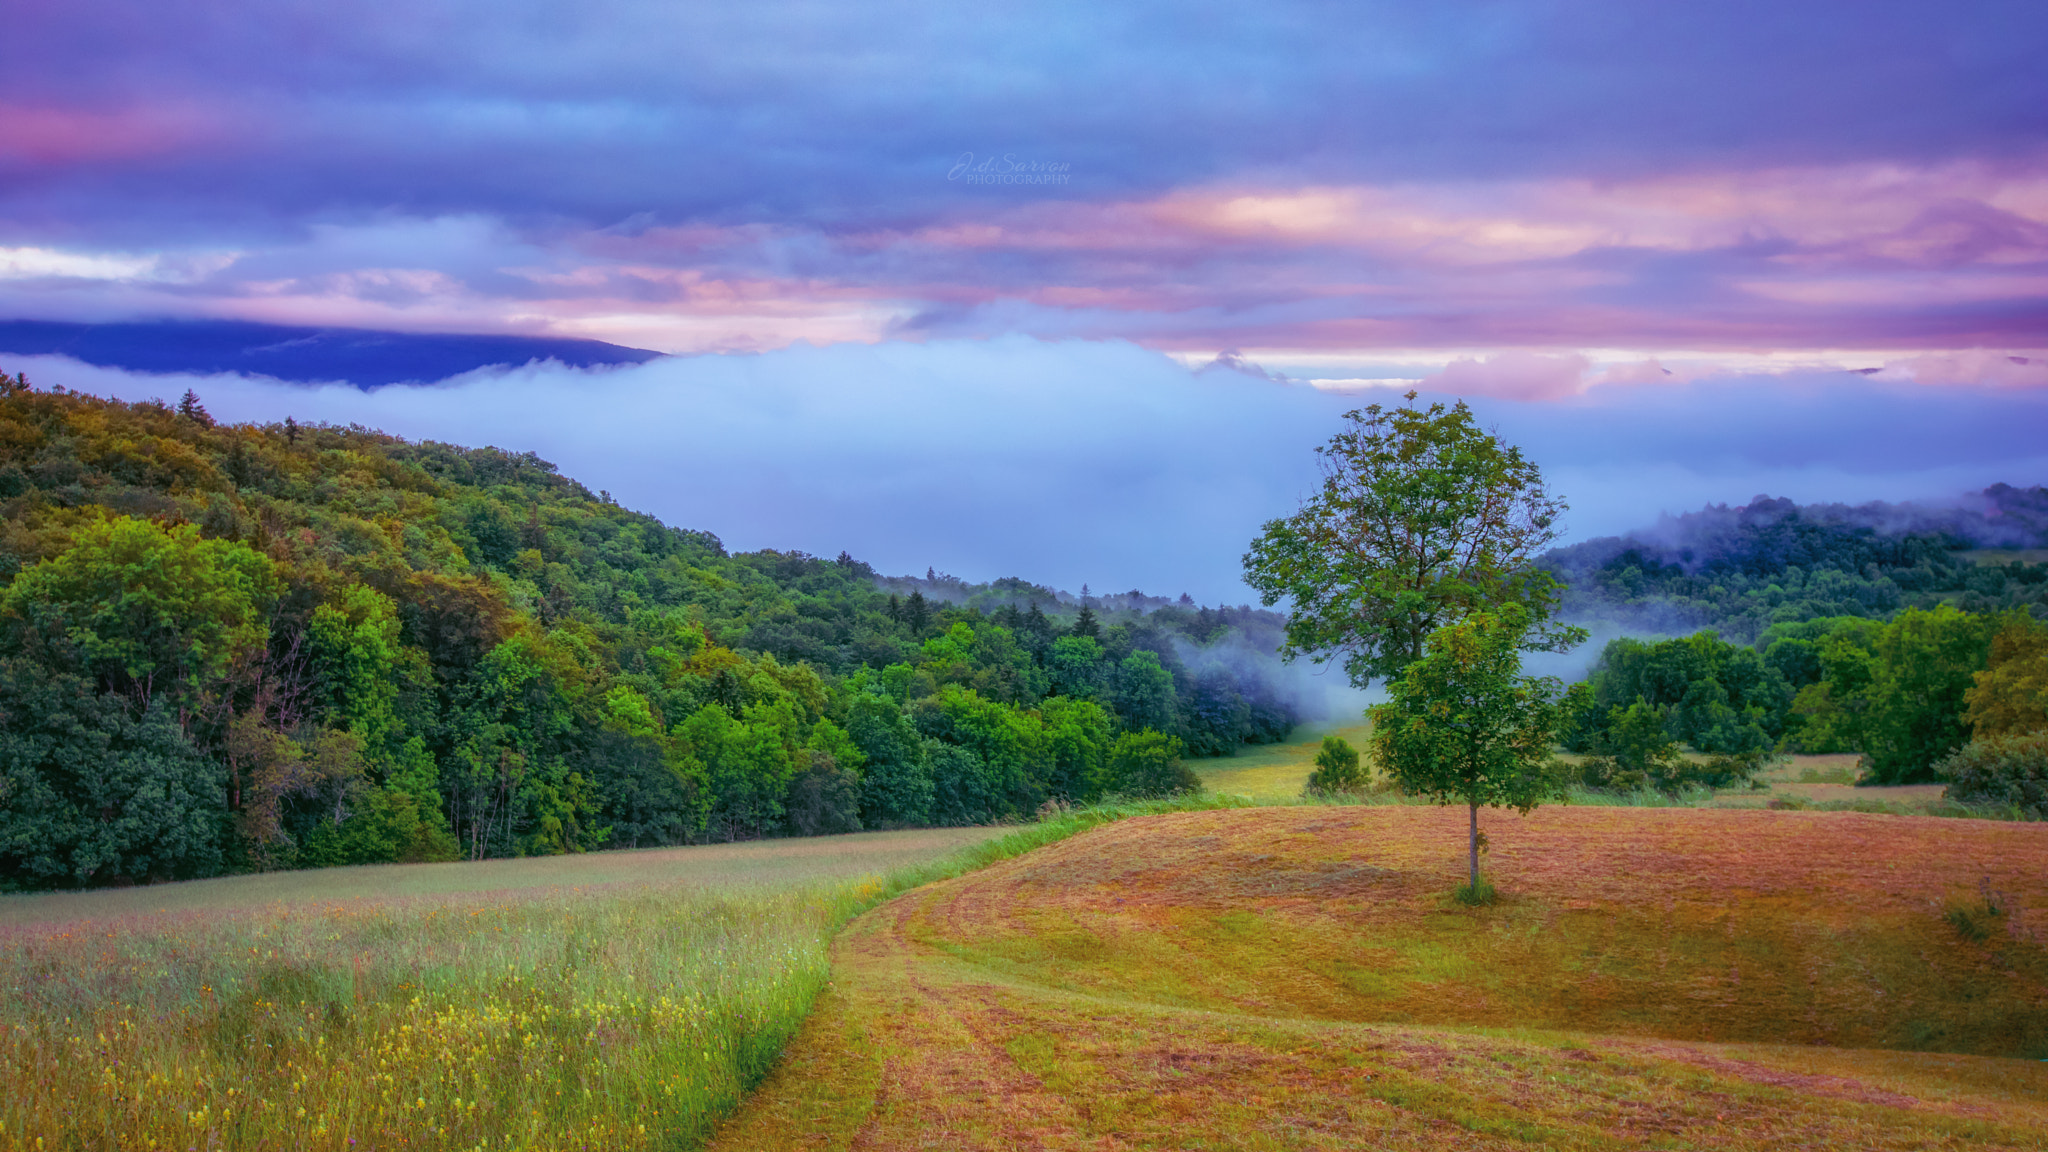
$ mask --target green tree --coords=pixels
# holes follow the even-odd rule
[[[1562,718],[1556,679],[1521,676],[1520,655],[1527,643],[1530,616],[1520,604],[1508,604],[1497,612],[1478,612],[1430,634],[1422,657],[1389,686],[1389,701],[1370,709],[1374,757],[1404,791],[1444,802],[1463,801],[1470,812],[1470,886],[1475,894],[1480,888],[1478,811],[1481,806],[1507,806],[1526,813],[1545,799],[1561,795],[1561,779],[1552,766],[1551,746]]]
[[[1605,724],[1592,745],[1594,755],[1580,768],[1581,779],[1591,787],[1634,791],[1646,784],[1669,791],[1682,778],[1685,761],[1676,743],[1668,733],[1666,721],[1658,709],[1640,696],[1625,708],[1618,705],[1610,709]]]
[[[1888,623],[1878,637],[1873,653],[1876,669],[1862,731],[1865,771],[1870,783],[1901,784],[1934,780],[1934,764],[1967,742],[1970,732],[1965,718],[1966,697],[1973,685],[1973,674],[1987,666],[1992,635],[2000,623],[1997,617],[1968,614],[1945,604],[1933,610],[1907,609]]]
[[[931,823],[935,787],[923,740],[895,701],[880,695],[862,692],[850,704],[847,733],[865,757],[862,797],[863,820],[869,827],[888,827]]]
[[[757,721],[738,720],[719,705],[706,704],[677,727],[676,735],[691,757],[704,765],[704,779],[710,795],[709,825],[713,835],[727,841],[764,836],[783,825],[788,784],[796,772],[788,746],[777,728]]]
[[[1094,701],[1055,696],[1045,700],[1040,708],[1046,752],[1052,762],[1048,786],[1054,795],[1069,801],[1092,801],[1100,798],[1107,787],[1106,756],[1112,741],[1110,716]]]
[[[1967,802],[2012,805],[2030,820],[2048,819],[2048,730],[2028,733],[1979,738],[1943,759],[1938,772],[1950,781],[1944,795]]]
[[[1199,792],[1202,787],[1200,779],[1183,761],[1184,746],[1177,737],[1147,729],[1120,735],[1110,749],[1107,759],[1107,770],[1112,791],[1128,797],[1145,798]]]
[[[1177,706],[1176,693],[1171,673],[1163,667],[1156,652],[1140,649],[1134,651],[1117,664],[1113,676],[1113,699],[1116,711],[1126,727],[1135,730],[1148,728],[1165,731],[1175,728]]]
[[[1087,588],[1084,584],[1080,610],[1069,632],[1070,637],[1092,640],[1099,640],[1101,631],[1096,614],[1088,603]]]
[[[1060,695],[1078,699],[1091,699],[1101,691],[1104,678],[1104,653],[1098,640],[1091,636],[1064,636],[1053,642],[1048,656],[1051,690]]]
[[[1813,623],[1826,627],[1815,643],[1814,655],[1820,678],[1799,688],[1790,705],[1786,741],[1788,748],[1808,753],[1858,752],[1863,747],[1863,730],[1878,666],[1873,651],[1885,626],[1879,622],[1860,618],[1834,618]]]
[[[1361,765],[1359,753],[1349,742],[1334,734],[1324,736],[1320,749],[1314,759],[1315,768],[1307,781],[1306,790],[1312,793],[1324,795],[1362,792],[1369,783],[1368,775]]]
[[[1992,639],[1987,668],[1973,674],[1973,683],[1966,695],[1967,712],[1965,718],[1975,739],[2020,735],[2048,730],[2048,626],[2019,612],[2008,615]]]
[[[1561,596],[1558,581],[1530,564],[1535,554],[1560,534],[1556,524],[1566,505],[1545,489],[1538,467],[1496,436],[1480,429],[1466,405],[1415,407],[1412,391],[1405,407],[1372,406],[1345,414],[1350,426],[1317,450],[1325,474],[1321,490],[1288,519],[1269,521],[1243,558],[1247,581],[1269,606],[1286,597],[1291,605],[1283,654],[1290,659],[1306,653],[1317,663],[1338,659],[1356,686],[1397,679],[1424,654],[1426,640],[1436,629],[1474,612],[1519,605],[1531,626],[1519,640],[1533,649],[1561,650],[1585,638],[1581,629],[1543,627]]]
[[[922,639],[930,624],[930,610],[928,602],[920,589],[914,589],[902,609],[903,622],[914,640]]]
[[[1039,717],[981,698],[975,691],[948,684],[936,696],[920,702],[913,709],[913,719],[921,733],[972,752],[979,765],[976,789],[985,787],[987,795],[959,802],[955,813],[969,811],[975,803],[985,806],[987,817],[1030,814],[1046,799],[1043,725]],[[933,774],[942,809],[950,786],[941,761],[933,761]],[[956,764],[962,762],[950,759],[943,763]]]
[[[0,620],[12,625],[12,647],[22,652],[32,645],[42,660],[96,677],[104,690],[127,695],[142,712],[162,693],[174,709],[191,710],[237,668],[260,658],[269,635],[267,612],[279,589],[270,559],[234,541],[202,539],[197,526],[168,527],[120,516],[88,522],[74,533],[68,549],[19,573],[0,599]]]
[[[209,876],[221,871],[228,823],[222,765],[198,752],[160,700],[137,718],[119,697],[95,692],[86,677],[58,672],[20,658],[0,658],[0,885],[69,886]]]

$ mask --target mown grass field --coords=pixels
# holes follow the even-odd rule
[[[1561,807],[1485,818],[1501,904],[1471,911],[1447,900],[1458,879],[1463,811],[1396,805],[1193,812],[1126,821],[901,897],[861,917],[836,943],[833,982],[779,1068],[714,1141],[718,1149],[1304,1148],[2042,1148],[2048,1140],[2048,829],[2040,825],[1834,812]],[[1989,887],[2008,909],[1974,939],[1946,918]]]
[[[1003,829],[947,829],[475,864],[394,866],[264,875],[129,890],[0,898],[0,1149],[615,1149],[691,1147],[770,1065],[826,979],[828,938],[847,916],[902,886],[967,866]]]

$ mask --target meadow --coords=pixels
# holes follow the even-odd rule
[[[776,1072],[713,1141],[715,1149],[980,1148],[2039,1148],[2048,1142],[2047,830],[2036,824],[1836,812],[1558,807],[1485,819],[1500,903],[1473,910],[1452,903],[1462,812],[1398,804],[1185,812],[1121,823],[902,897],[858,919],[836,943],[834,981]]]
[[[853,914],[895,893],[1146,807],[1083,812],[1025,828],[944,829],[469,864],[392,866],[264,875],[128,890],[7,897],[0,904],[0,1149],[689,1149],[766,1072],[828,978],[828,939]]]
[[[652,1149],[1134,1147],[1190,1148],[1487,1147],[2041,1146],[2048,1138],[2048,837],[2040,825],[1837,812],[1575,805],[1485,817],[1502,903],[1477,910],[1452,905],[1462,813],[1404,802],[1305,806],[1296,801],[1315,740],[1216,762],[1264,794],[1077,809],[1033,825],[879,833],[478,863],[351,868],[0,899],[0,1149]],[[1843,788],[1841,764],[1792,764],[1776,787]]]

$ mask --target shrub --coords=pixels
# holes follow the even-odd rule
[[[2030,819],[2048,819],[2048,731],[1975,740],[1942,760],[1935,766],[1938,773],[1950,781],[1945,797],[1968,803],[2010,804]]]
[[[1184,746],[1178,738],[1147,729],[1120,735],[1108,755],[1108,770],[1114,791],[1123,796],[1133,798],[1160,797],[1201,792],[1201,780],[1182,760]]]
[[[1640,697],[1628,707],[1615,706],[1609,710],[1605,729],[1594,736],[1590,747],[1595,754],[1579,768],[1579,779],[1588,787],[1607,790],[1633,791],[1648,785],[1667,791],[1677,786],[1686,763],[1673,740],[1666,733],[1664,717],[1659,710]]]
[[[1765,768],[1771,757],[1761,749],[1735,754],[1715,755],[1700,763],[1687,765],[1681,775],[1681,784],[1691,784],[1717,789],[1751,784],[1755,776]]]
[[[1324,737],[1321,748],[1314,760],[1316,766],[1305,787],[1311,795],[1327,795],[1343,793],[1360,793],[1367,790],[1370,783],[1369,774],[1362,768],[1358,751],[1341,737],[1330,735]]]

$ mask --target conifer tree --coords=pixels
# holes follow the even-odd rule
[[[178,408],[180,415],[208,428],[215,427],[215,421],[200,402],[195,390],[187,389],[180,401]]]

